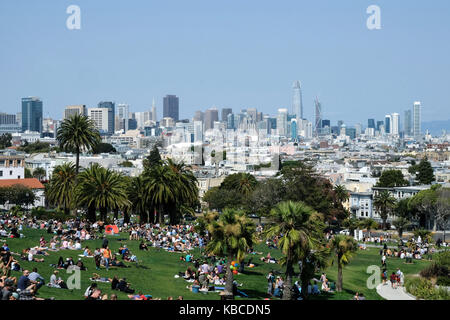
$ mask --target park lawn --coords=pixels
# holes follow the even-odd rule
[[[181,253],[169,253],[164,250],[152,248],[147,251],[138,250],[139,241],[128,241],[128,234],[124,233],[116,236],[108,236],[111,252],[116,253],[121,243],[126,244],[130,251],[138,257],[138,263],[126,263],[130,268],[120,268],[112,267],[107,272],[103,266],[100,270],[96,270],[93,258],[81,258],[88,270],[81,272],[81,289],[70,290],[51,288],[44,286],[39,289],[39,297],[46,298],[53,297],[57,300],[82,300],[84,292],[91,282],[89,279],[94,272],[103,277],[112,277],[116,275],[120,278],[125,277],[137,293],[149,294],[156,298],[166,299],[170,296],[176,298],[180,295],[189,300],[220,300],[219,294],[214,292],[202,293],[192,293],[185,287],[191,284],[182,279],[173,277],[180,272],[184,272],[189,265],[193,268],[193,264],[180,261]],[[351,262],[344,270],[344,293],[321,294],[313,299],[351,299],[356,291],[364,293],[368,299],[382,299],[376,293],[376,289],[370,290],[366,288],[366,280],[369,275],[366,271],[368,265],[380,265],[379,249],[371,248],[365,251],[359,251]],[[246,256],[245,262],[251,258],[256,268],[245,268],[245,272],[234,277],[238,283],[244,284],[239,289],[246,293],[250,299],[266,299],[267,281],[265,277],[271,269],[276,273],[282,273],[284,269],[279,264],[267,264],[259,261],[261,254]],[[77,262],[82,250],[62,250],[58,252],[49,252],[50,256],[36,256],[36,258],[45,257],[45,262],[31,262],[20,260],[19,256],[14,256],[19,262],[22,268],[31,269],[36,266],[47,284],[54,269],[50,264],[57,264],[60,255],[64,258],[71,257]],[[37,246],[42,235],[48,242],[52,236],[44,230],[26,229],[22,232],[26,238],[6,240],[12,252],[20,253],[24,248]],[[412,265],[407,265],[398,260],[389,257],[387,263],[389,272],[395,271],[398,265],[406,275],[417,273],[430,262],[417,261]],[[128,300],[127,294],[112,289],[109,283],[97,282],[99,288],[109,295],[113,293],[117,294],[119,300]],[[274,249],[268,250],[263,242],[255,247],[256,252],[263,252],[264,257],[270,250],[272,256],[278,260],[281,256],[281,251]],[[88,246],[92,251],[96,248],[101,247],[102,239],[83,241],[82,246]],[[337,274],[336,266],[332,266],[326,272],[329,279],[334,282]],[[72,274],[66,274],[66,270],[59,270],[61,278],[65,280]],[[192,251],[195,258],[202,256],[198,248]],[[21,273],[12,271],[13,276],[20,277]]]
[[[376,289],[371,289],[367,288],[366,280],[374,273],[367,273],[367,267],[371,265],[379,266],[381,270],[381,257],[379,252],[382,247],[378,248],[367,248],[367,250],[359,250],[347,266],[344,267],[343,272],[343,292],[339,293],[323,294],[313,298],[316,299],[344,300],[352,299],[355,293],[358,292],[363,293],[368,300],[384,300],[376,293]],[[391,257],[387,257],[387,269],[388,277],[392,272],[396,272],[398,267],[403,272],[405,276],[419,273],[423,269],[430,264],[430,261],[424,260],[414,260],[412,264],[406,264],[402,259]],[[337,278],[337,265],[333,265],[325,271],[328,279],[332,282],[336,282]]]

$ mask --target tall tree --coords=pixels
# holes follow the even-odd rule
[[[293,287],[294,263],[305,258],[311,251],[323,236],[323,227],[321,223],[321,216],[315,212],[312,208],[301,202],[286,201],[278,204],[271,212],[269,217],[270,221],[270,227],[265,231],[266,238],[270,239],[276,236],[279,237],[279,246],[284,256],[280,263],[286,266],[286,283],[283,295],[283,300],[291,300],[293,297]]]
[[[310,206],[318,212],[322,213],[327,221],[330,223],[336,220],[336,218],[333,214],[334,194],[333,187],[329,180],[320,177],[314,169],[313,165],[304,161],[297,161],[293,162],[285,162],[279,174],[279,178],[281,179],[285,191],[283,200],[288,201],[301,201]]]
[[[385,190],[384,190],[374,197],[374,205],[375,207],[378,211],[383,222],[383,227],[386,231],[387,224],[386,223],[388,216],[392,212],[395,207],[396,203],[396,199],[391,195],[389,191]]]
[[[5,133],[1,135],[0,136],[0,149],[4,149],[12,146],[12,137],[11,133]]]
[[[79,171],[79,161],[80,153],[84,150],[88,151],[94,149],[101,141],[100,134],[93,120],[83,115],[76,114],[64,120],[57,132],[57,139],[62,149],[76,153],[76,161],[75,165],[76,175]]]
[[[100,210],[100,217],[104,222],[107,218],[108,210],[130,205],[124,190],[126,189],[126,185],[122,175],[113,171],[102,167],[97,164],[95,164],[80,173],[77,188],[77,200],[88,207],[89,217],[90,221],[95,220],[95,210],[94,212],[94,216],[92,216],[92,208]]]
[[[393,170],[387,170],[383,171],[376,186],[379,187],[383,187],[390,188],[395,187],[408,186],[409,184],[407,180],[404,177],[403,173],[399,170],[391,169]]]
[[[70,210],[74,204],[73,201],[74,197],[76,172],[74,163],[67,162],[63,164],[55,167],[53,171],[52,176],[47,186],[46,195],[48,200],[52,205],[56,205],[64,210],[65,214],[69,214]]]
[[[343,267],[350,262],[350,260],[352,257],[353,253],[357,251],[357,242],[351,236],[341,235],[335,235],[330,241],[330,247],[332,252],[334,256],[335,261],[337,261],[338,273],[337,282],[336,286],[337,292],[342,292],[343,286]]]
[[[417,167],[417,173],[416,178],[419,183],[424,185],[428,185],[435,181],[435,178],[433,169],[430,162],[428,161],[427,157],[424,157],[420,162]]]
[[[46,176],[46,170],[43,168],[40,167],[33,170],[32,176],[40,181],[42,181]]]
[[[360,227],[367,230],[368,231],[368,235],[370,238],[370,230],[372,230],[378,228],[378,223],[373,219],[371,218],[367,218],[369,219],[364,219],[360,221],[359,226]]]
[[[149,170],[155,166],[158,165],[160,165],[161,161],[161,158],[157,144],[155,144],[150,152],[149,156],[143,160],[143,165],[145,170]]]
[[[210,235],[210,239],[206,247],[207,252],[214,255],[225,257],[227,257],[226,282],[225,291],[232,295],[233,292],[233,273],[230,267],[231,262],[235,257],[241,264],[248,249],[252,248],[255,240],[255,227],[252,221],[241,211],[230,209],[225,209],[221,215],[216,214],[209,224],[207,225],[207,229]]]
[[[169,207],[175,206],[177,201],[177,182],[175,179],[173,171],[166,165],[153,166],[150,170],[144,172],[144,182],[146,186],[149,202],[156,211],[156,215],[155,220],[162,224],[164,213],[169,213]]]

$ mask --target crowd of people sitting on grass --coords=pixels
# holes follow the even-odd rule
[[[45,299],[36,296],[39,289],[45,282],[43,277],[37,272],[37,268],[34,268],[30,274],[30,270],[23,270],[22,274],[18,279],[7,274],[0,277],[0,281],[1,299],[4,300],[53,300],[54,298]]]
[[[319,280],[315,278],[310,281],[307,288],[308,292],[308,295],[318,295],[324,292],[333,292],[336,290],[335,283],[330,282],[326,276],[323,272]],[[283,277],[279,275],[275,277],[275,271],[271,271],[266,277],[268,282],[267,293],[270,297],[282,298],[284,293],[285,287],[284,281]],[[296,280],[293,286],[293,291],[294,299],[300,300],[302,299],[301,295],[302,289],[301,284]]]

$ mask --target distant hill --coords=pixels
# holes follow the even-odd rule
[[[442,134],[442,130],[446,130],[447,134],[448,133],[450,132],[450,119],[448,120],[442,120],[426,122],[422,122],[422,132],[425,133],[427,129],[430,131],[431,135],[436,136],[436,135],[440,136]]]

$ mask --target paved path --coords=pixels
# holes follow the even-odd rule
[[[405,289],[404,287],[397,287],[397,289],[393,289],[389,280],[386,285],[380,284],[377,288],[377,293],[382,297],[387,300],[416,300],[413,296],[408,294]]]

